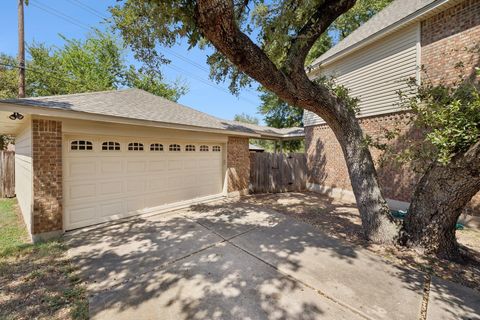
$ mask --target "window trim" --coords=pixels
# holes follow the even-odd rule
[[[179,144],[173,143],[169,145],[169,152],[180,152],[181,150],[181,146]]]
[[[189,145],[185,145],[185,149],[183,149],[187,152],[196,152],[196,146],[192,144],[187,144]]]
[[[127,146],[127,151],[144,151],[144,144],[141,142],[129,142]]]
[[[164,145],[160,143],[151,143],[150,146],[149,150],[152,152],[163,152],[164,150]],[[159,149],[156,149],[157,148]]]
[[[121,145],[119,142],[113,141],[104,141],[103,143],[102,141],[101,150],[104,151],[121,151]]]
[[[93,151],[93,142],[89,140],[72,140],[70,143],[70,151]],[[81,147],[84,147],[84,149],[81,149]],[[80,143],[83,142],[83,144]]]

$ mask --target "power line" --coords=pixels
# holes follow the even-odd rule
[[[182,55],[167,47],[163,47],[164,50],[168,52],[172,55],[197,68],[205,72],[210,73],[210,70],[197,62],[190,59]],[[73,4],[83,8],[89,11],[96,16],[106,20],[109,19],[97,10],[85,4],[78,0],[66,0]],[[247,91],[256,97],[259,95],[256,91],[249,88],[243,88],[243,90]],[[90,27],[75,19],[79,23],[83,24],[86,28],[92,28]],[[63,15],[67,17],[69,15],[63,14]],[[45,7],[49,7],[48,6],[44,4]],[[50,8],[54,11],[56,9]],[[62,13],[57,10],[57,12]]]
[[[95,9],[85,4],[78,0],[67,0],[67,1],[76,6],[79,7],[95,16],[100,17],[98,18],[104,19],[106,20],[107,18],[102,15],[102,13]]]
[[[95,29],[80,21],[60,11],[49,6],[44,4],[40,4],[31,2],[32,5],[67,22],[75,25],[89,31]],[[166,66],[174,70],[183,74],[187,74],[191,78],[198,81],[210,86],[215,89],[231,94],[232,93],[228,90],[213,84],[211,82],[186,71],[173,64],[166,64]],[[179,54],[168,48],[163,48],[168,50],[171,54],[196,67],[204,71],[209,72],[209,70],[196,62]],[[256,103],[243,97],[238,97],[238,99],[243,100],[247,102],[256,106]],[[249,91],[254,91],[247,88],[243,88]],[[105,16],[99,16],[102,18],[107,19]],[[80,4],[80,1],[74,0],[76,2]]]
[[[50,9],[46,7],[44,7],[33,2],[29,4],[39,9],[57,17],[61,19],[85,30],[90,31],[91,29],[90,27],[82,23],[78,23],[70,17],[66,15],[62,14],[58,14],[59,11],[55,9],[53,10]]]

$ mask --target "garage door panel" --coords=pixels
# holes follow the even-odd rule
[[[197,167],[197,163],[194,161],[188,160],[184,160],[183,163],[183,168],[188,170],[189,169],[196,169]]]
[[[167,168],[169,171],[176,170],[181,170],[183,168],[181,159],[170,159],[169,161],[168,159],[168,164]]]
[[[195,176],[186,174],[187,175],[178,174],[176,175],[172,175],[168,177],[168,189],[186,189],[195,184],[196,179]]]
[[[100,195],[122,195],[123,191],[123,181],[121,180],[117,180],[115,181],[111,181],[103,182],[99,183],[99,191]]]
[[[142,193],[146,191],[145,184],[146,186],[146,182],[144,177],[139,177],[141,178],[129,179],[126,182],[126,192],[130,194]]]
[[[223,175],[222,171],[223,161],[223,153],[213,152],[211,146],[208,152],[200,152],[198,144],[195,151],[187,152],[183,150],[186,144],[181,144],[182,151],[178,152],[169,151],[168,147],[171,143],[160,141],[167,149],[158,151],[151,151],[148,147],[142,151],[132,151],[127,149],[127,144],[133,141],[142,143],[146,146],[150,146],[150,141],[138,141],[143,139],[109,138],[90,139],[94,142],[94,151],[79,151],[71,152],[67,147],[64,151],[64,190],[65,226],[67,230],[140,213],[179,202],[222,193],[223,187]],[[122,150],[100,150],[102,141],[119,141]],[[79,137],[73,137],[77,140],[84,140]]]
[[[96,184],[94,183],[84,183],[86,184],[81,184],[71,185],[68,190],[69,190],[67,197],[72,200],[75,200],[89,198],[94,198],[96,195]]]
[[[107,160],[101,160],[101,169],[100,174],[105,174],[109,175],[114,174],[121,174],[123,166],[122,165],[122,159],[112,160],[113,159],[109,159]]]
[[[142,210],[146,208],[144,196],[140,198],[131,198],[126,200],[126,206],[127,212],[134,212],[140,210]]]
[[[168,189],[169,188],[169,184],[166,182],[164,177],[160,178],[149,178],[148,183],[148,187],[147,191],[163,191]]]
[[[96,174],[96,163],[95,159],[82,159],[80,160],[72,161],[67,164],[66,177],[67,179],[74,178],[78,178],[95,176]]]
[[[148,171],[151,172],[161,172],[166,170],[167,164],[167,160],[157,160],[153,161],[149,161]]]
[[[123,201],[119,200],[121,201],[116,201],[100,205],[100,212],[99,212],[101,217],[106,217],[114,215],[121,215],[125,212],[124,205]]]
[[[66,210],[70,213],[69,218],[70,223],[77,223],[94,219],[96,216],[96,207],[94,206],[85,206],[87,207],[70,208],[66,207]]]
[[[146,166],[146,165],[145,161],[141,160],[127,160],[127,173],[140,173],[145,172]]]

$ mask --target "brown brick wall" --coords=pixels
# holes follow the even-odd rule
[[[473,67],[479,65],[480,57],[469,50],[480,42],[480,0],[466,0],[459,4],[451,7],[421,22],[421,60],[427,74],[422,74],[434,83],[444,82],[449,83],[457,79],[458,72],[455,71],[455,66],[459,61],[463,61],[467,75],[473,71]],[[310,182],[332,187],[351,190],[348,174],[341,149],[332,131],[325,125],[306,127],[306,144],[307,160],[310,176]],[[387,165],[383,167],[378,166],[380,151],[372,149],[372,155],[376,164],[380,182],[385,197],[402,201],[409,201],[415,184],[418,178],[408,166],[399,167],[391,165]],[[402,128],[401,138],[392,142],[398,150],[404,148],[406,140],[414,138],[420,139],[423,135],[418,131],[407,124],[407,113],[397,113],[359,119],[365,133],[373,137],[384,136],[383,128],[391,128],[395,126]],[[480,193],[472,199],[468,212],[480,215]]]
[[[227,158],[228,192],[233,192],[238,191],[243,192],[247,191],[249,186],[250,168],[249,143],[249,138],[229,137],[227,145]]]
[[[33,144],[33,187],[34,197],[33,220],[33,227],[32,234],[37,234],[55,231],[62,230],[63,226],[62,213],[62,123],[59,121],[34,119],[32,123]]]
[[[477,53],[472,55],[471,50],[475,45],[480,45],[480,0],[466,0],[421,22],[421,62],[425,69],[428,78],[434,83],[444,82],[449,83],[456,80],[458,73],[455,69],[455,65],[460,61],[465,64],[465,72],[469,74],[472,72],[475,65],[479,65],[480,56]]]
[[[325,124],[306,128],[306,141],[307,163],[309,175],[308,182],[341,189],[352,190],[348,173],[341,148],[332,130]],[[376,164],[379,181],[385,197],[401,201],[409,201],[413,189],[414,183],[418,180],[413,171],[407,165],[401,166],[391,163],[385,163],[380,167],[379,160],[381,152],[377,149],[371,148],[372,156]],[[409,116],[406,112],[365,118],[360,119],[360,123],[365,133],[373,137],[384,137],[385,131],[394,127],[402,129],[398,139],[391,144],[397,149],[402,149],[408,140],[417,138],[421,135],[419,131],[407,124]]]

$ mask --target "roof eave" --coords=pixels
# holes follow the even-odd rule
[[[223,134],[225,135],[240,136],[255,138],[260,138],[262,134],[251,132],[244,132],[225,129],[196,126],[147,120],[127,118],[118,116],[114,116],[71,110],[62,110],[35,106],[27,105],[14,104],[6,102],[0,101],[0,109],[4,109],[8,108],[9,111],[42,116],[63,118],[72,119],[96,121],[127,124],[135,125],[139,125],[162,128],[191,131],[198,131]]]

